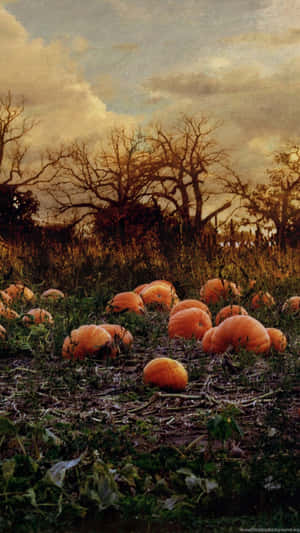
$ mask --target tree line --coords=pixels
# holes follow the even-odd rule
[[[259,176],[258,183],[252,183],[238,175],[231,167],[230,156],[217,140],[216,135],[221,124],[203,115],[195,117],[180,115],[171,125],[157,124],[130,131],[124,127],[115,128],[95,146],[78,140],[71,144],[44,150],[38,156],[31,154],[35,147],[26,144],[30,132],[36,126],[36,122],[27,118],[23,102],[16,102],[10,92],[0,98],[0,233],[8,233],[10,228],[35,226],[35,218],[39,211],[41,194],[48,199],[49,209],[60,220],[70,219],[70,225],[89,224],[95,233],[112,234],[122,242],[129,238],[141,238],[148,232],[156,230],[162,239],[181,234],[182,238],[193,239],[202,242],[209,232],[220,230],[220,213],[224,225],[230,220],[238,220],[240,225],[253,224],[258,228],[273,228],[275,241],[284,250],[289,235],[295,234],[299,236],[300,158],[300,146],[288,144],[273,154],[273,167],[266,170],[264,176]]]

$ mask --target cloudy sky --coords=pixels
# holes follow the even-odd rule
[[[219,134],[220,142],[231,150],[234,165],[243,176],[262,181],[264,168],[271,165],[270,152],[289,140],[300,140],[299,120],[300,110],[300,0],[84,0],[0,0],[0,91],[3,95],[10,89],[14,95],[24,96],[26,111],[32,116],[37,116],[42,120],[32,135],[35,144],[50,145],[60,140],[70,140],[81,137],[94,138],[102,134],[106,127],[118,123],[146,123],[153,120],[174,118],[181,111],[207,114],[223,121]]]

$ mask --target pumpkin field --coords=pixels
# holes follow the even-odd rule
[[[0,531],[21,533],[63,531],[68,533],[119,532],[232,532],[254,528],[290,528],[295,531],[300,522],[300,394],[300,273],[299,250],[290,248],[283,253],[275,247],[263,250],[224,249],[208,260],[200,249],[182,248],[171,262],[150,246],[141,250],[102,248],[83,242],[61,248],[49,247],[46,251],[8,246],[1,249],[0,294]]]

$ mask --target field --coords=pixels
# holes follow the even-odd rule
[[[59,245],[36,249],[25,245],[3,246],[0,290],[19,279],[37,295],[34,307],[46,308],[54,318],[53,326],[43,324],[26,327],[21,318],[33,305],[21,298],[12,306],[20,318],[0,320],[7,331],[7,338],[0,341],[1,394],[0,415],[0,530],[27,533],[44,531],[85,532],[137,532],[238,531],[248,528],[298,528],[299,522],[300,473],[299,468],[300,414],[299,386],[300,364],[300,334],[299,313],[282,313],[282,305],[288,297],[300,294],[299,250],[290,249],[283,255],[276,249],[253,250],[221,249],[210,261],[202,250],[184,248],[168,259],[150,246],[115,250],[110,246],[100,249],[95,243],[84,242],[63,247]],[[174,283],[179,298],[200,298],[200,288],[206,280],[219,276],[236,282],[243,288],[239,303],[267,327],[280,328],[285,334],[289,343],[282,354],[272,349],[268,355],[256,355],[244,349],[213,355],[204,354],[200,340],[168,337],[169,311],[150,305],[143,316],[131,312],[109,313],[105,310],[108,302],[116,292],[131,291],[139,284],[163,278]],[[135,342],[128,352],[121,351],[115,358],[94,356],[78,361],[64,360],[61,355],[63,341],[70,331],[84,324],[104,323],[119,323],[132,333]],[[156,356],[170,357],[184,363],[190,380],[184,391],[174,392],[143,384],[143,368]],[[254,289],[249,288],[249,278],[257,279],[255,290],[269,291],[275,299],[275,305],[252,310],[250,304]],[[65,293],[65,299],[45,302],[41,298],[42,291],[54,286]],[[209,306],[214,319],[224,300]]]

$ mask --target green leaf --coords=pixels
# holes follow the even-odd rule
[[[0,417],[0,435],[16,435],[17,433],[17,431],[13,422],[11,422],[8,418],[2,417]]]
[[[8,482],[13,476],[15,470],[16,464],[16,462],[14,458],[13,458],[5,460],[2,464],[2,473],[4,481]]]

